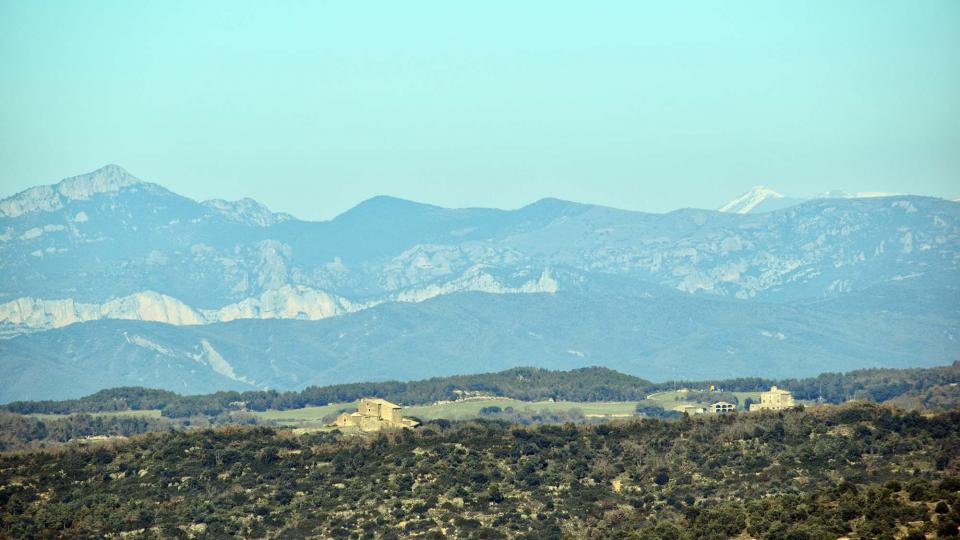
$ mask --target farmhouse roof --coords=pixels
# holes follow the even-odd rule
[[[379,404],[386,407],[394,409],[401,409],[402,407],[393,403],[387,401],[382,399],[377,398],[375,399],[369,399],[368,401]]]

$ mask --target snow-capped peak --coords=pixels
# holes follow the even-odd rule
[[[36,186],[19,193],[0,202],[0,216],[13,217],[36,211],[54,211],[63,207],[65,201],[88,199],[94,194],[120,191],[124,187],[142,182],[119,166],[111,164],[89,173],[65,179],[54,185]]]
[[[785,196],[765,186],[755,186],[749,191],[730,201],[719,208],[720,212],[745,214],[750,212],[759,205],[765,201],[772,199],[781,199]]]

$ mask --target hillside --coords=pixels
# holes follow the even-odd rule
[[[759,538],[955,538],[960,520],[960,464],[956,450],[960,445],[960,417],[956,411],[927,416],[860,404],[801,411],[665,421],[647,420],[592,426],[549,426],[527,429],[498,422],[428,423],[416,431],[382,435],[372,440],[346,440],[332,433],[298,437],[262,428],[228,428],[147,435],[107,446],[2,456],[0,465],[0,536],[93,536],[116,532],[174,537],[186,535],[262,537],[406,538],[578,538],[611,537],[696,539],[748,536]]]

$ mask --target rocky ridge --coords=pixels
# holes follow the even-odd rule
[[[373,198],[328,222],[308,222],[274,212],[253,200],[197,202],[136,178],[115,165],[23,192],[0,202],[0,330],[8,335],[106,318],[155,321],[173,324],[206,324],[245,318],[319,319],[351,313],[387,302],[417,302],[438,296],[469,291],[493,293],[554,293],[600,275],[622,277],[627,283],[656,285],[695,295],[762,302],[806,302],[823,301],[890,283],[906,281],[928,288],[957,288],[960,271],[960,206],[956,202],[913,196],[813,200],[757,214],[764,201],[788,199],[766,188],[739,202],[744,214],[685,209],[665,214],[649,214],[547,199],[513,211],[486,209],[447,209],[386,197]]]

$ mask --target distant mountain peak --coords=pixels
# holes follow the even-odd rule
[[[753,187],[747,192],[730,201],[717,209],[721,212],[745,214],[749,213],[766,201],[777,199],[785,199],[784,195],[766,186],[759,185]]]
[[[64,179],[55,186],[60,194],[71,200],[85,199],[96,193],[114,192],[131,185],[142,183],[140,179],[134,176],[120,166],[113,164],[109,164],[92,172]]]
[[[109,163],[85,175],[77,175],[80,176],[90,176],[97,175],[120,178],[128,178],[139,182],[139,180],[121,166],[114,163]]]
[[[15,217],[37,211],[54,211],[63,207],[65,201],[80,200],[87,199],[96,194],[101,193],[117,192],[126,187],[143,182],[118,165],[109,164],[92,172],[64,179],[55,185],[46,185],[30,188],[0,202],[0,216]]]
[[[595,207],[591,205],[583,204],[551,197],[541,199],[513,211],[521,220],[527,226],[539,227],[555,220],[572,217],[587,211]]]
[[[432,205],[386,195],[378,195],[365,200],[336,217],[338,221],[354,219],[364,219],[374,215],[382,217],[407,215],[411,213],[421,212],[425,210],[436,210],[440,208]]]
[[[544,197],[526,206],[525,208],[536,207],[557,207],[578,206],[581,204],[553,197]]]
[[[378,207],[401,206],[423,206],[424,204],[410,200],[388,195],[376,195],[365,200],[356,205],[355,208],[366,207]]]

